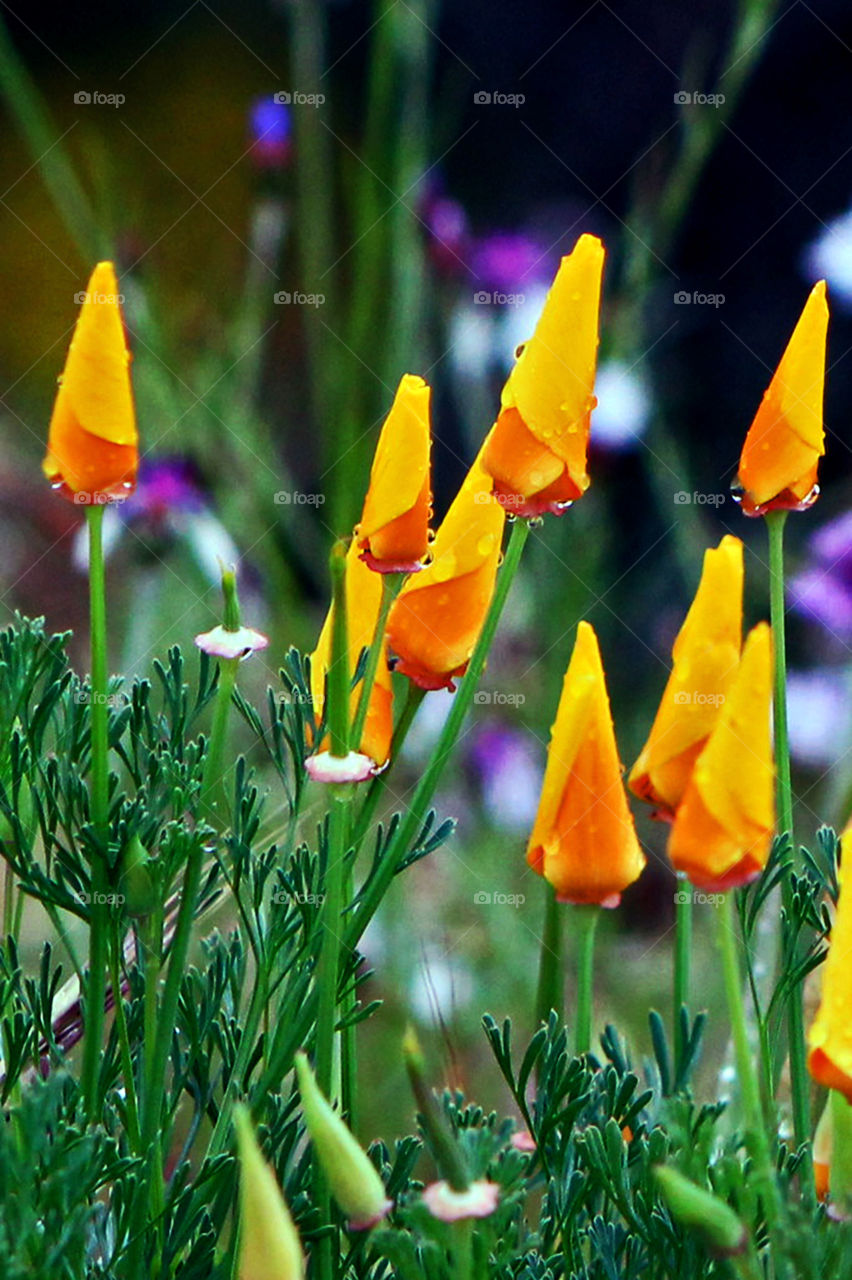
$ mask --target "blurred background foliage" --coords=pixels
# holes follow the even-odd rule
[[[88,271],[98,256],[115,257],[124,290],[145,463],[137,497],[111,519],[112,664],[132,674],[217,619],[217,558],[240,559],[245,615],[274,639],[248,676],[259,696],[290,642],[311,649],[326,607],[326,549],[358,516],[378,427],[402,372],[417,372],[433,383],[437,520],[491,422],[514,348],[530,331],[559,258],[585,230],[601,235],[608,250],[597,414],[593,415],[590,494],[570,512],[535,531],[442,809],[461,818],[451,846],[407,875],[367,939],[385,1012],[366,1027],[367,1061],[383,1062],[408,1015],[434,1027],[445,1045],[447,1080],[503,1104],[476,1018],[485,1009],[530,1023],[542,888],[522,861],[552,718],[577,619],[590,617],[601,637],[623,760],[636,758],[666,678],[669,650],[699,576],[701,551],[729,530],[748,542],[748,624],[767,613],[763,530],[742,519],[728,492],[742,438],[814,278],[827,273],[832,304],[822,500],[810,514],[790,521],[792,700],[800,837],[809,840],[821,819],[843,823],[849,809],[852,528],[841,520],[849,497],[852,264],[851,13],[842,0],[570,4],[419,0],[154,3],[140,5],[2,7],[0,127],[0,604],[76,630],[74,654],[85,665],[85,582],[79,513],[53,496],[38,472],[55,385]],[[648,1048],[634,1010],[668,1003],[674,882],[664,860],[666,829],[637,814],[651,866],[608,923],[609,945],[600,948],[599,1017],[616,1020]],[[407,1128],[400,1073],[380,1070],[365,1127]],[[413,780],[450,699],[442,692],[428,697],[407,748]],[[717,1070],[725,1045],[711,1041],[704,1070]],[[717,999],[707,943],[707,954],[705,1002]]]

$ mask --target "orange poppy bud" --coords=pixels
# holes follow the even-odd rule
[[[490,494],[491,484],[478,456],[444,519],[432,545],[432,559],[424,570],[406,583],[390,612],[387,632],[389,645],[399,658],[397,669],[425,689],[453,688],[453,679],[465,672],[491,601],[500,556],[505,514]]]
[[[565,677],[549,749],[539,808],[527,851],[527,862],[550,882],[560,900],[581,904],[618,905],[622,891],[640,875],[646,861],[638,842],[624,787],[598,642],[591,625],[582,620],[578,626],[576,642]]]
[[[813,1151],[813,1168],[816,1193],[819,1200],[824,1200],[828,1197],[832,1148],[832,1098],[830,1092],[814,1134]]]
[[[745,884],[758,876],[767,861],[774,825],[774,772],[770,720],[773,662],[771,629],[763,622],[749,632],[734,681],[704,750],[699,756],[674,821],[669,842],[669,855],[674,866],[700,888],[723,890]]]
[[[382,580],[365,565],[353,539],[346,556],[346,608],[348,633],[350,676],[354,674],[362,650],[372,644],[381,605]],[[383,641],[383,653],[377,670],[360,744],[352,743],[352,748],[370,758],[376,766],[383,766],[389,756],[392,733],[392,693],[385,641]],[[311,656],[311,690],[315,715],[318,721],[322,717],[325,695],[325,678],[331,658],[332,630],[332,611],[329,610],[314,652]],[[353,689],[351,697],[351,716],[355,714],[361,694],[361,682]]]
[[[741,644],[743,580],[743,544],[737,537],[725,536],[717,548],[705,551],[702,576],[692,604],[672,649],[673,666],[648,739],[629,776],[629,787],[640,798],[657,806],[657,816],[671,818],[682,799],[697,759],[718,718],[739,664]]]
[[[43,470],[55,489],[77,504],[88,505],[128,496],[135,486],[138,457],[138,439],[129,371],[130,356],[126,343],[115,271],[112,262],[101,262],[94,268],[77,321],[53,409]]]
[[[743,448],[735,490],[740,492],[744,514],[756,517],[772,509],[804,509],[813,503],[818,495],[817,475],[818,461],[824,452],[823,400],[828,312],[825,281],[820,281],[813,289],[749,430]]]
[[[420,569],[427,553],[431,500],[430,477],[430,388],[422,378],[407,374],[401,379],[393,404],[380,434],[372,466],[369,486],[356,536],[363,560],[374,570],[385,573],[412,572]]]
[[[597,402],[593,394],[598,340],[599,308],[604,249],[599,239],[587,234],[580,237],[571,254],[563,258],[532,337],[523,347],[502,392],[500,413],[484,449],[483,465],[493,480],[493,492],[499,502],[515,515],[531,516],[549,512],[558,514],[583,494],[589,486],[586,461],[591,412]]]
[[[827,956],[822,969],[822,988],[820,1005],[808,1035],[809,1052],[808,1065],[811,1076],[820,1084],[840,1092],[852,1103],[852,982],[852,889],[847,884],[846,868],[852,857],[852,837],[848,826],[842,836],[843,860],[839,873],[841,888]]]

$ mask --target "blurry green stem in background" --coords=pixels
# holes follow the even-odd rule
[[[676,926],[673,997],[673,1033],[675,1049],[675,1074],[680,1070],[684,1049],[681,1010],[688,1008],[690,997],[691,963],[693,923],[693,905],[691,884],[684,876],[678,876],[675,898],[676,906]]]
[[[108,889],[109,796],[108,787],[108,685],[105,580],[102,529],[105,506],[93,503],[86,508],[89,542],[90,637],[91,653],[90,703],[91,749],[91,818],[97,837],[97,851],[92,854],[89,948],[89,974],[86,992],[85,1023],[82,1074],[82,1088],[87,1117],[91,1122],[96,1118],[99,1070],[103,1046],[109,916]]]
[[[540,950],[539,977],[536,1010],[536,1020],[538,1024],[547,1024],[551,1010],[556,1012],[561,1022],[563,1015],[563,998],[564,980],[562,964],[562,928],[561,909],[554,889],[546,879],[544,883],[545,899],[545,915]]]
[[[374,875],[370,878],[346,936],[346,945],[354,949],[386,893],[402,861],[420,830],[439,779],[450,758],[481,677],[511,585],[514,579],[529,532],[529,524],[524,518],[513,522],[503,564],[498,573],[495,590],[479,636],[439,738],[405,816],[398,826],[395,836]]]
[[[793,919],[791,874],[795,867],[795,848],[786,687],[785,595],[783,538],[788,511],[767,512],[765,519],[769,540],[770,564],[770,615],[773,639],[775,692],[773,710],[779,832],[789,834],[792,844],[793,863],[782,880],[782,899],[788,926]],[[787,1023],[793,1121],[796,1144],[805,1150],[799,1174],[804,1201],[812,1207],[816,1204],[811,1147],[810,1084],[807,1070],[803,1010],[803,985],[801,980],[788,992]]]
[[[592,1040],[592,1020],[594,1001],[594,955],[595,937],[601,909],[598,905],[580,905],[573,908],[572,917],[578,939],[577,966],[577,996],[575,1036],[575,1054],[580,1057],[590,1051]]]

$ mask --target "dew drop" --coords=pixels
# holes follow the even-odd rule
[[[515,354],[515,359],[520,359],[526,347],[526,342],[518,344],[518,345],[515,349],[514,356]]]
[[[478,539],[477,546],[477,552],[480,556],[484,557],[488,556],[494,547],[495,539],[493,534],[485,534]]]

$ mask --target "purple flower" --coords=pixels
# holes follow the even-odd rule
[[[813,554],[813,563],[791,579],[789,588],[792,607],[799,613],[818,623],[843,642],[852,639],[852,512],[848,512],[820,528],[810,540],[810,548]]]
[[[512,829],[523,830],[531,825],[536,815],[543,771],[540,759],[526,735],[516,729],[494,722],[484,725],[476,732],[470,758],[480,783],[484,804],[488,812],[499,824]]]
[[[289,159],[292,149],[292,132],[290,111],[289,107],[271,95],[254,101],[249,118],[250,136],[254,144],[252,155],[261,168],[275,168],[285,165]]]
[[[144,522],[158,531],[169,524],[174,512],[199,512],[205,505],[205,498],[194,467],[188,460],[178,457],[167,457],[142,464],[135,493],[125,501],[121,508],[121,514],[126,522]]]
[[[480,238],[473,248],[472,269],[478,287],[504,293],[517,293],[536,284],[549,284],[553,277],[554,261],[546,245],[525,232],[496,232]]]

